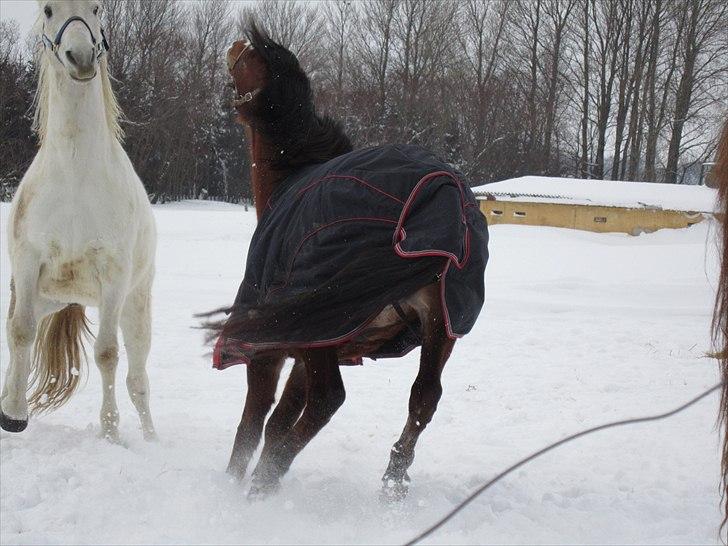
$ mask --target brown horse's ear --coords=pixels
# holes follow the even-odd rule
[[[258,49],[267,45],[273,44],[277,46],[271,39],[267,31],[259,26],[255,18],[251,16],[248,20],[246,27],[246,37],[249,43]]]

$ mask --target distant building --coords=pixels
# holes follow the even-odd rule
[[[654,183],[572,179],[531,176],[526,176],[472,188],[479,200],[481,210],[491,225],[501,223],[560,227],[599,232],[621,232],[634,235],[666,228],[685,228],[700,222],[707,217],[713,215],[717,192],[705,186],[695,186]]]

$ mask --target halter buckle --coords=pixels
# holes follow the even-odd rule
[[[247,92],[242,95],[238,94],[238,96],[233,99],[233,106],[236,107],[241,106],[253,100],[253,99],[259,90],[257,89],[251,92]]]

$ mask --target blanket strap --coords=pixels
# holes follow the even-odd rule
[[[401,307],[398,302],[393,302],[392,306],[398,315],[405,324],[407,328],[413,336],[417,339],[420,337],[419,333],[415,331],[410,321],[408,320],[406,315]]]

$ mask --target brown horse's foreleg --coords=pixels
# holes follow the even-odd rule
[[[280,443],[299,418],[306,404],[307,379],[305,362],[296,360],[279,401],[268,420],[265,429],[265,445],[272,447]]]
[[[281,477],[286,473],[294,459],[300,452],[328,422],[345,400],[345,391],[338,364],[337,352],[332,349],[303,350],[301,355],[305,364],[307,384],[306,405],[302,415],[289,432],[276,445],[266,441],[260,460],[253,474],[253,482],[249,495],[255,497],[276,490]]]
[[[275,400],[275,394],[284,358],[255,360],[247,366],[247,379],[248,389],[243,414],[236,435],[228,467],[227,472],[239,479],[243,478],[250,460],[258,445],[262,435],[265,418]]]
[[[419,371],[411,390],[408,419],[400,437],[391,450],[389,465],[383,477],[383,496],[388,500],[402,499],[406,494],[409,477],[406,472],[414,460],[415,446],[419,436],[433,417],[442,393],[441,376],[443,368],[454,346],[454,340],[450,339],[446,332],[441,312],[437,308],[422,319],[423,329],[423,341]]]

